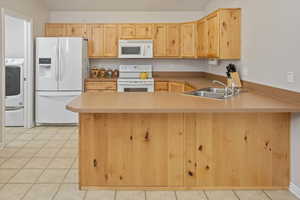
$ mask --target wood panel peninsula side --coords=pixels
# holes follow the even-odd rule
[[[86,92],[70,103],[67,108],[74,112],[79,112],[80,120],[80,134],[79,138],[80,148],[79,160],[80,188],[117,189],[273,189],[287,189],[290,181],[290,118],[291,112],[300,112],[300,105],[293,105],[251,92],[243,93],[236,97],[224,101],[188,96],[180,93],[157,92],[153,93],[114,93]]]

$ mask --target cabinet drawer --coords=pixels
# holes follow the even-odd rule
[[[95,91],[100,90],[100,91],[103,90],[114,90],[114,92],[117,88],[117,83],[115,82],[86,82],[85,87],[87,91],[92,90],[97,90]]]
[[[169,87],[169,83],[166,81],[155,81],[155,91],[168,91]]]

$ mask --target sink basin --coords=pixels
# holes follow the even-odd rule
[[[217,99],[226,99],[233,96],[233,94],[231,90],[229,88],[227,94],[224,88],[204,88],[199,90],[198,90],[185,93],[185,94],[195,96],[210,98]]]

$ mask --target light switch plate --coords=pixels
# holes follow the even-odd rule
[[[295,81],[294,72],[288,72],[287,75],[287,79],[288,83],[294,83]]]

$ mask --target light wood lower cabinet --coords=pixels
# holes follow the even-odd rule
[[[208,113],[190,114],[186,113],[168,114],[80,114],[80,154],[79,158],[80,166],[80,188],[96,187],[103,189],[116,189],[120,188],[135,189],[203,189],[207,188],[216,189],[239,189],[287,188],[289,184],[289,168],[290,164],[289,153],[289,136],[290,114],[286,113]]]
[[[155,81],[154,88],[155,86],[155,91],[169,91],[169,82],[167,81]]]
[[[115,81],[86,81],[85,84],[85,91],[88,92],[116,92],[117,90],[117,82]]]
[[[187,83],[182,82],[166,81],[155,81],[155,91],[163,91],[176,92],[180,93],[188,91],[192,91],[196,89],[196,88]]]
[[[169,92],[177,92],[181,93],[179,92],[184,92],[185,86],[185,84],[180,82],[169,82]]]

